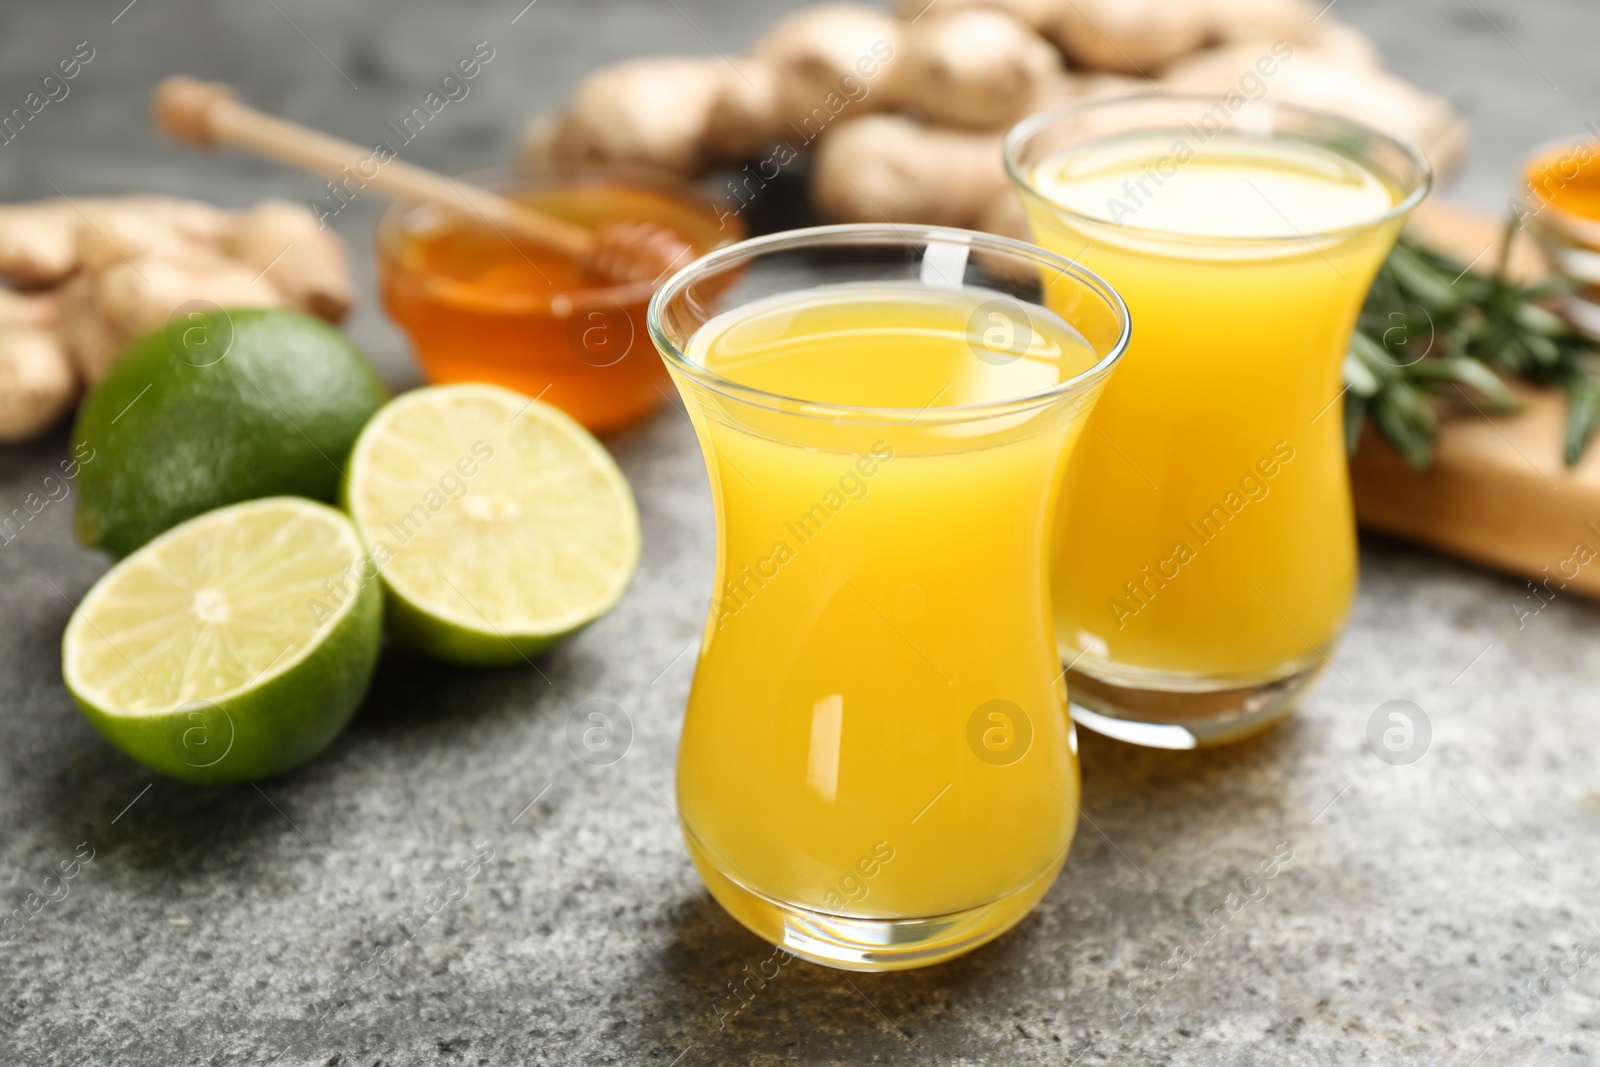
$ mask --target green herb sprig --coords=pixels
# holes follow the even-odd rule
[[[1345,425],[1348,451],[1354,455],[1363,421],[1369,414],[1384,437],[1418,471],[1430,466],[1441,404],[1456,404],[1486,412],[1514,411],[1519,401],[1505,383],[1508,377],[1562,389],[1569,400],[1563,452],[1566,465],[1576,464],[1600,424],[1600,345],[1582,335],[1545,305],[1571,288],[1560,278],[1526,285],[1508,279],[1504,254],[1518,221],[1508,222],[1499,263],[1493,273],[1472,273],[1465,263],[1403,235],[1380,270],[1360,314],[1344,366],[1346,384]]]

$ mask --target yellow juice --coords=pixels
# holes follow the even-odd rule
[[[953,409],[1047,392],[1099,360],[1081,336],[1054,315],[990,293],[883,282],[824,286],[758,301],[709,320],[689,341],[686,359],[743,386],[808,401],[781,412],[714,394],[674,367],[707,456],[720,536],[714,594],[681,742],[677,796],[691,855],[719,901],[758,933],[781,942],[780,921],[759,898],[826,915],[893,918],[941,916],[1021,896],[1017,918],[1049,887],[1073,838],[1079,793],[1077,762],[1049,620],[1046,575],[1050,521],[1065,454],[1095,390],[969,418]],[[979,333],[1002,322],[1009,305],[1032,323],[1015,357],[978,358]],[[879,417],[830,413],[827,405],[900,409]]]
[[[1100,274],[1124,296],[1133,324],[1133,339],[1066,474],[1055,542],[1053,593],[1062,656],[1079,671],[1120,684],[1180,690],[1252,685],[1317,667],[1343,626],[1355,590],[1356,554],[1340,406],[1342,361],[1359,306],[1402,222],[1384,219],[1402,193],[1354,159],[1304,141],[1223,133],[1178,153],[1173,135],[1146,133],[1093,142],[1042,159],[1029,176],[1041,200],[1027,199],[1036,241]]]

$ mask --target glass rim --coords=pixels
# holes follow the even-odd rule
[[[722,210],[731,207],[729,199],[697,182],[658,169],[625,164],[515,161],[455,174],[453,178],[497,192],[605,185],[627,187],[668,196],[693,211],[703,210],[720,228],[731,220],[730,233],[714,247],[721,248],[745,238],[746,227],[736,211]],[[496,314],[523,314],[549,312],[561,296],[576,304],[581,301],[605,301],[620,305],[644,302],[653,292],[653,281],[613,282],[560,290],[547,294],[509,294],[492,308]],[[377,261],[386,262],[435,294],[441,289],[437,280],[402,263],[398,252],[407,216],[428,202],[398,195],[383,208],[374,231],[374,245]]]
[[[927,420],[925,425],[973,420],[1030,409],[1070,395],[1108,374],[1126,351],[1131,337],[1131,318],[1124,299],[1108,282],[1072,259],[1015,238],[952,227],[887,223],[851,223],[798,228],[755,237],[715,249],[670,276],[657,290],[647,307],[646,320],[648,334],[670,368],[682,371],[693,380],[725,396],[787,414],[890,422]],[[851,405],[785,395],[740,383],[689,359],[683,349],[666,334],[662,320],[667,303],[686,290],[691,283],[717,269],[740,265],[769,253],[824,246],[924,246],[941,242],[1001,253],[1055,269],[1059,275],[1068,275],[1106,304],[1120,326],[1118,337],[1091,366],[1047,389],[979,403],[934,407],[933,402],[921,408]]]
[[[1225,105],[1225,96],[1156,89],[1101,99],[1057,105],[1024,118],[1008,130],[1002,147],[1003,165],[1013,187],[1024,196],[1049,207],[1052,211],[1079,221],[1116,228],[1121,232],[1156,240],[1234,245],[1297,244],[1315,238],[1334,238],[1355,235],[1411,213],[1431,191],[1435,176],[1430,162],[1418,147],[1366,124],[1327,111],[1279,101],[1249,100],[1237,110],[1242,111],[1254,104],[1354,131],[1399,151],[1418,171],[1415,186],[1388,210],[1356,224],[1279,236],[1255,237],[1182,233],[1170,230],[1117,223],[1061,205],[1038,190],[1031,179],[1021,173],[1018,160],[1022,143],[1053,123],[1070,116],[1132,104],[1156,101]]]

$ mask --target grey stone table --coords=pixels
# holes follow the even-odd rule
[[[1600,1057],[1600,907],[1600,608],[1563,596],[1518,627],[1522,584],[1391,543],[1366,541],[1355,621],[1329,675],[1296,719],[1256,741],[1198,754],[1147,752],[1084,736],[1085,819],[1059,884],[1019,929],[956,963],[916,973],[850,976],[797,961],[733,998],[769,950],[711,903],[690,867],[666,796],[712,561],[710,506],[689,424],[672,410],[609,441],[640,496],[646,542],[641,573],[620,609],[531,670],[464,673],[388,652],[363,713],[323,759],[261,788],[198,789],[153,777],[102,743],[73,708],[59,680],[57,642],[71,607],[107,565],[69,539],[70,502],[52,503],[0,555],[0,905],[18,908],[63,861],[79,864],[67,890],[0,947],[0,1064],[512,1064],[516,1063],[1292,1064],[1593,1065]],[[319,3],[309,0],[12,0],[0,6],[0,109],[9,110],[55,59],[86,39],[96,54],[70,90],[0,152],[0,198],[153,190],[238,204],[267,195],[312,198],[316,182],[235,154],[204,157],[163,144],[147,131],[143,101],[156,76],[178,70],[237,82],[257,105],[364,140],[411,107],[479,39],[496,49],[485,74],[408,149],[420,163],[461,172],[506,158],[523,119],[597,62],[643,51],[740,49],[774,13],[737,0]],[[1336,11],[1374,34],[1393,67],[1470,109],[1479,143],[1458,194],[1489,208],[1500,203],[1519,153],[1600,116],[1600,10],[1589,0],[1344,0]],[[360,198],[335,221],[352,245],[365,299],[352,331],[396,388],[417,381],[402,341],[375,309],[368,247],[377,204]],[[631,750],[610,767],[579,764],[564,741],[571,708],[594,696],[620,703],[635,725]],[[1369,716],[1392,698],[1417,702],[1433,725],[1428,751],[1410,766],[1384,765],[1366,747]],[[0,452],[0,509],[16,506],[66,450],[63,435]],[[1203,924],[1275,850],[1282,870],[1224,923]],[[430,917],[424,904],[465,861],[467,894]]]

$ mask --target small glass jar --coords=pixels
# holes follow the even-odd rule
[[[1522,167],[1522,182],[1514,205],[1521,221],[1533,237],[1553,269],[1574,284],[1575,290],[1563,298],[1561,310],[1579,331],[1600,341],[1600,141],[1584,135],[1550,142],[1535,151]]]
[[[514,241],[488,223],[427,204],[396,202],[384,215],[376,232],[380,292],[388,313],[409,336],[421,368],[431,383],[481,381],[507,386],[555,405],[596,433],[620,428],[652,412],[670,393],[667,375],[646,334],[645,312],[654,283],[614,284],[561,254]],[[693,185],[639,172],[588,168],[484,173],[462,179],[510,196],[531,207],[591,228],[622,221],[651,221],[686,238],[696,256],[744,237],[744,226],[719,198]]]

